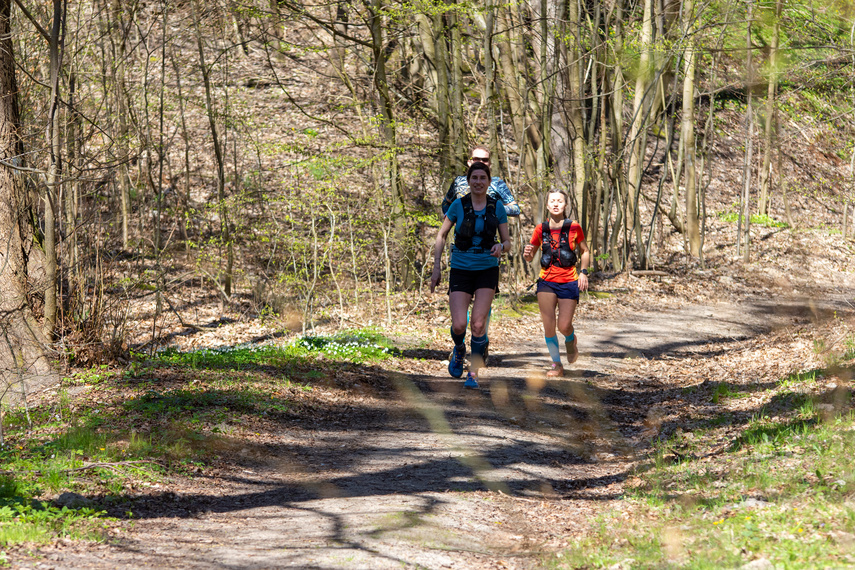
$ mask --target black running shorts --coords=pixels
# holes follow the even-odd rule
[[[476,289],[492,289],[498,294],[499,274],[499,267],[488,268],[490,269],[476,270],[468,270],[451,268],[449,278],[449,283],[448,292],[462,291],[474,296]]]

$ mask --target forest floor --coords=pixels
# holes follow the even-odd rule
[[[48,546],[21,546],[6,550],[13,568],[402,568],[534,568],[548,565],[549,557],[588,534],[604,513],[623,511],[639,465],[649,461],[656,442],[715,422],[714,445],[727,446],[753,414],[769,409],[775,393],[767,389],[786,375],[823,366],[823,355],[855,325],[855,279],[844,254],[835,261],[843,270],[784,289],[765,278],[726,287],[729,275],[694,272],[685,277],[602,275],[591,281],[599,296],[584,296],[576,317],[580,356],[562,380],[545,378],[547,360],[540,321],[529,300],[528,310],[513,310],[507,297],[497,299],[491,330],[491,358],[478,390],[466,390],[446,373],[448,350],[446,306],[442,294],[421,301],[425,306],[386,331],[403,349],[395,358],[355,368],[340,378],[320,378],[307,397],[323,403],[323,412],[265,421],[231,433],[214,458],[191,473],[171,473],[159,483],[127,492],[121,503],[106,507],[117,519],[103,543],[62,540]],[[252,319],[233,319],[217,329],[215,338],[205,339],[203,330],[187,331],[173,338],[197,347],[264,337],[268,332]],[[719,386],[740,386],[750,397],[718,401]],[[820,395],[852,380],[825,377],[813,387]],[[96,388],[83,387],[70,395],[81,402],[104,397]]]

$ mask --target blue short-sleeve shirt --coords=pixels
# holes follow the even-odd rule
[[[476,270],[489,269],[498,266],[499,259],[490,255],[489,250],[475,254],[472,250],[480,247],[481,240],[480,233],[484,228],[486,213],[486,208],[474,211],[476,217],[475,228],[475,235],[472,241],[472,248],[466,251],[459,251],[456,246],[452,245],[452,250],[450,266],[456,269]],[[446,214],[449,220],[455,223],[455,232],[460,228],[464,216],[463,207],[460,199],[456,199],[450,206]],[[502,200],[497,200],[496,209],[496,215],[500,224],[507,223],[508,218]],[[501,240],[497,229],[497,241]]]

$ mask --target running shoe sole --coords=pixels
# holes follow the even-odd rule
[[[577,338],[574,333],[574,337],[572,341],[565,341],[566,357],[569,364],[575,363],[578,358]]]

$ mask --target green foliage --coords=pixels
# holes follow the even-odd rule
[[[31,454],[20,445],[16,450],[3,450],[0,454],[3,465],[11,471],[35,473],[34,468],[40,468],[41,477],[35,480],[23,481],[8,475],[0,475],[0,546],[27,543],[48,543],[58,537],[66,537],[96,540],[100,538],[97,532],[99,521],[103,520],[106,512],[87,507],[74,509],[65,506],[60,507],[31,499],[43,485],[55,492],[68,488],[68,475],[57,466],[58,462],[36,452]]]
[[[0,546],[25,543],[50,543],[54,538],[65,537],[84,539],[98,539],[97,529],[99,520],[104,517],[105,512],[89,508],[71,509],[64,506],[60,508],[44,502],[32,502],[20,500],[6,501],[0,507]]]
[[[822,406],[805,393],[825,371],[807,371],[780,380],[779,387],[792,387],[793,391],[779,391],[765,409],[754,416],[725,449],[720,444],[722,433],[730,434],[737,425],[730,416],[725,432],[714,425],[687,436],[678,430],[670,439],[656,443],[649,458],[627,482],[628,491],[621,509],[604,513],[591,533],[559,555],[546,561],[549,568],[705,568],[740,567],[754,559],[765,558],[776,568],[808,568],[851,567],[855,561],[848,543],[838,536],[850,537],[855,529],[855,511],[848,499],[855,490],[855,473],[850,460],[855,450],[855,414],[843,407]],[[732,397],[730,387],[720,383],[713,396]],[[855,343],[850,338],[848,351]],[[770,415],[773,407],[778,415]]]
[[[110,370],[108,365],[98,365],[88,370],[76,372],[70,376],[62,379],[63,386],[78,385],[96,385],[122,374],[118,371]]]
[[[442,218],[435,212],[424,213],[415,211],[417,212],[410,212],[407,216],[412,222],[426,225],[427,227],[438,228],[442,225]]]
[[[855,336],[849,336],[844,340],[845,351],[841,358],[844,360],[848,360],[855,359]]]
[[[396,352],[389,340],[379,333],[369,330],[351,332],[340,333],[329,336],[311,336],[303,337],[294,342],[294,347],[303,350],[308,354],[317,353],[322,354],[326,357],[332,359],[345,360],[357,363],[387,359]]]
[[[207,388],[189,389],[189,388],[170,390],[162,392],[150,391],[136,398],[128,399],[123,406],[128,412],[140,415],[148,420],[173,421],[186,418],[191,425],[204,423],[209,424],[217,424],[227,421],[236,414],[255,414],[277,412],[286,412],[290,409],[287,400],[274,399],[269,393],[250,387],[237,387],[230,390],[214,390]],[[152,449],[150,442],[145,447]]]
[[[747,396],[749,394],[734,389],[734,387],[726,383],[719,383],[715,388],[712,398],[713,404],[718,404],[725,399],[743,397]]]
[[[776,221],[766,214],[752,214],[750,217],[751,223],[757,225],[761,225],[765,227],[778,227],[785,228],[790,226],[786,222]],[[718,217],[721,221],[733,223],[738,222],[740,217],[740,213],[733,211],[727,211],[718,213]]]
[[[291,364],[298,364],[312,357],[322,355],[329,359],[359,363],[386,359],[396,353],[390,340],[379,333],[370,329],[347,331],[327,336],[322,335],[301,337],[286,346],[260,345],[244,345],[186,352],[170,349],[158,353],[153,362],[169,365],[187,366],[191,368],[218,368],[241,369],[251,366],[272,366],[285,367]]]
[[[790,388],[802,384],[812,384],[816,382],[817,377],[821,375],[822,371],[817,369],[804,371],[793,373],[782,379],[777,383],[783,388]]]
[[[776,449],[784,446],[796,436],[807,434],[809,428],[817,423],[814,418],[804,419],[797,419],[784,423],[777,421],[773,421],[766,417],[759,417],[752,421],[748,429],[732,443],[731,449],[735,451],[746,445],[752,446],[763,445],[770,445]],[[802,401],[799,410],[808,412],[812,411],[812,405],[804,405],[808,402]]]

